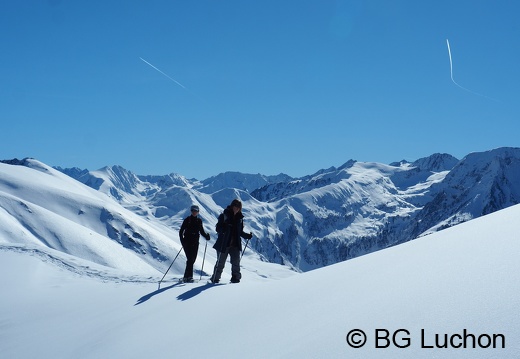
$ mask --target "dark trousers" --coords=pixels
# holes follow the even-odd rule
[[[196,240],[186,240],[182,242],[183,248],[187,259],[186,262],[186,266],[184,274],[184,278],[193,278],[193,269],[194,263],[197,257],[198,250],[199,244],[198,239]]]
[[[218,259],[217,264],[216,262],[213,275],[212,279],[216,281],[220,280],[220,278],[224,268],[228,255],[230,256],[231,268],[231,273],[233,277],[239,280],[241,279],[240,266],[240,259],[241,253],[238,247],[229,247],[223,252],[217,251]]]

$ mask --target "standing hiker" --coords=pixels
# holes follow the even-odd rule
[[[206,238],[205,239],[209,241],[210,235],[204,231],[202,220],[198,217],[199,211],[199,207],[194,204],[191,208],[191,215],[186,218],[183,222],[179,232],[179,236],[187,259],[186,264],[186,268],[184,273],[183,282],[193,282],[193,266],[197,256],[199,244],[199,234]]]
[[[218,236],[216,243],[213,247],[217,252],[217,261],[215,265],[213,274],[210,280],[213,283],[218,283],[225,265],[228,255],[230,256],[231,268],[232,275],[231,280],[232,283],[239,283],[241,278],[240,267],[240,263],[242,247],[241,238],[252,239],[252,233],[246,233],[243,231],[244,225],[243,223],[242,204],[238,199],[234,199],[228,207],[220,214],[216,228]]]

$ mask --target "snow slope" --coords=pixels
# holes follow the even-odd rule
[[[89,275],[105,274],[112,277],[113,270],[126,271],[131,278],[137,273],[143,276],[157,276],[165,272],[181,248],[178,233],[180,223],[176,226],[167,226],[154,217],[143,217],[125,208],[105,193],[97,191],[50,167],[34,159],[25,159],[16,164],[0,163],[0,244],[18,250],[30,251],[65,266],[75,267],[82,261],[81,268],[89,268]],[[216,259],[215,251],[211,249],[215,238],[213,231],[209,231],[214,236],[208,247],[203,274],[210,275]],[[245,270],[256,270],[257,266],[250,266],[248,262],[257,263],[259,256],[248,249],[244,255]],[[178,276],[184,271],[185,259],[181,254],[170,270]],[[289,268],[276,268],[277,278],[284,277],[292,274]],[[203,265],[199,260],[194,266],[199,275]],[[199,255],[201,259],[205,248],[203,243],[199,248]],[[215,226],[210,223],[205,222],[206,231]],[[184,205],[185,210],[192,202]]]
[[[83,275],[86,269],[69,261],[67,267],[57,266],[61,253],[53,257],[24,247],[0,244],[0,289],[0,358],[303,358],[520,358],[520,262],[517,257],[520,252],[520,205],[506,209],[406,243],[345,262],[276,280],[263,280],[252,270],[245,272],[242,283],[212,286],[201,283],[182,285],[170,280],[158,288],[155,278],[144,277],[134,282],[115,280],[103,273]],[[464,330],[481,338],[481,344],[487,345],[486,338],[495,338],[497,348],[434,348],[436,333],[443,342],[444,335],[463,334]],[[363,348],[353,349],[347,345],[346,335],[354,329],[362,329],[368,338]],[[384,347],[387,341],[375,338],[383,329],[393,332],[402,329],[395,337],[397,345],[405,346],[408,337],[411,343],[407,348]],[[284,267],[256,262],[258,273],[276,278],[274,271]],[[113,269],[113,274],[128,277],[125,270]],[[455,336],[453,344],[458,345],[462,340]],[[472,346],[470,338],[465,345]]]

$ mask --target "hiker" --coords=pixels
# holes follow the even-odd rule
[[[197,256],[199,244],[199,233],[207,240],[210,241],[210,235],[204,231],[202,220],[198,216],[199,212],[199,208],[196,204],[190,207],[191,213],[188,217],[184,219],[179,232],[179,236],[187,259],[183,280],[183,282],[193,282],[193,266]]]
[[[242,204],[240,200],[234,199],[218,218],[218,222],[216,226],[216,230],[218,235],[216,243],[213,247],[217,252],[217,261],[215,265],[213,274],[209,280],[213,283],[218,283],[225,265],[228,255],[230,256],[231,268],[231,283],[239,283],[241,278],[240,267],[240,263],[242,247],[241,238],[248,239],[252,239],[252,233],[246,233],[243,231],[244,225],[243,223]]]

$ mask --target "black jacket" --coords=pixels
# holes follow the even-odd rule
[[[242,252],[242,244],[240,238],[251,239],[252,235],[248,233],[244,233],[243,214],[239,211],[235,216],[232,209],[229,205],[219,217],[216,229],[218,236],[213,248],[220,252],[224,252],[229,247],[237,247]]]
[[[199,236],[201,233],[207,240],[210,236],[205,232],[202,224],[202,220],[197,216],[197,217],[190,215],[183,222],[180,229],[179,233],[179,237],[182,242],[190,243],[191,242],[198,242]]]

